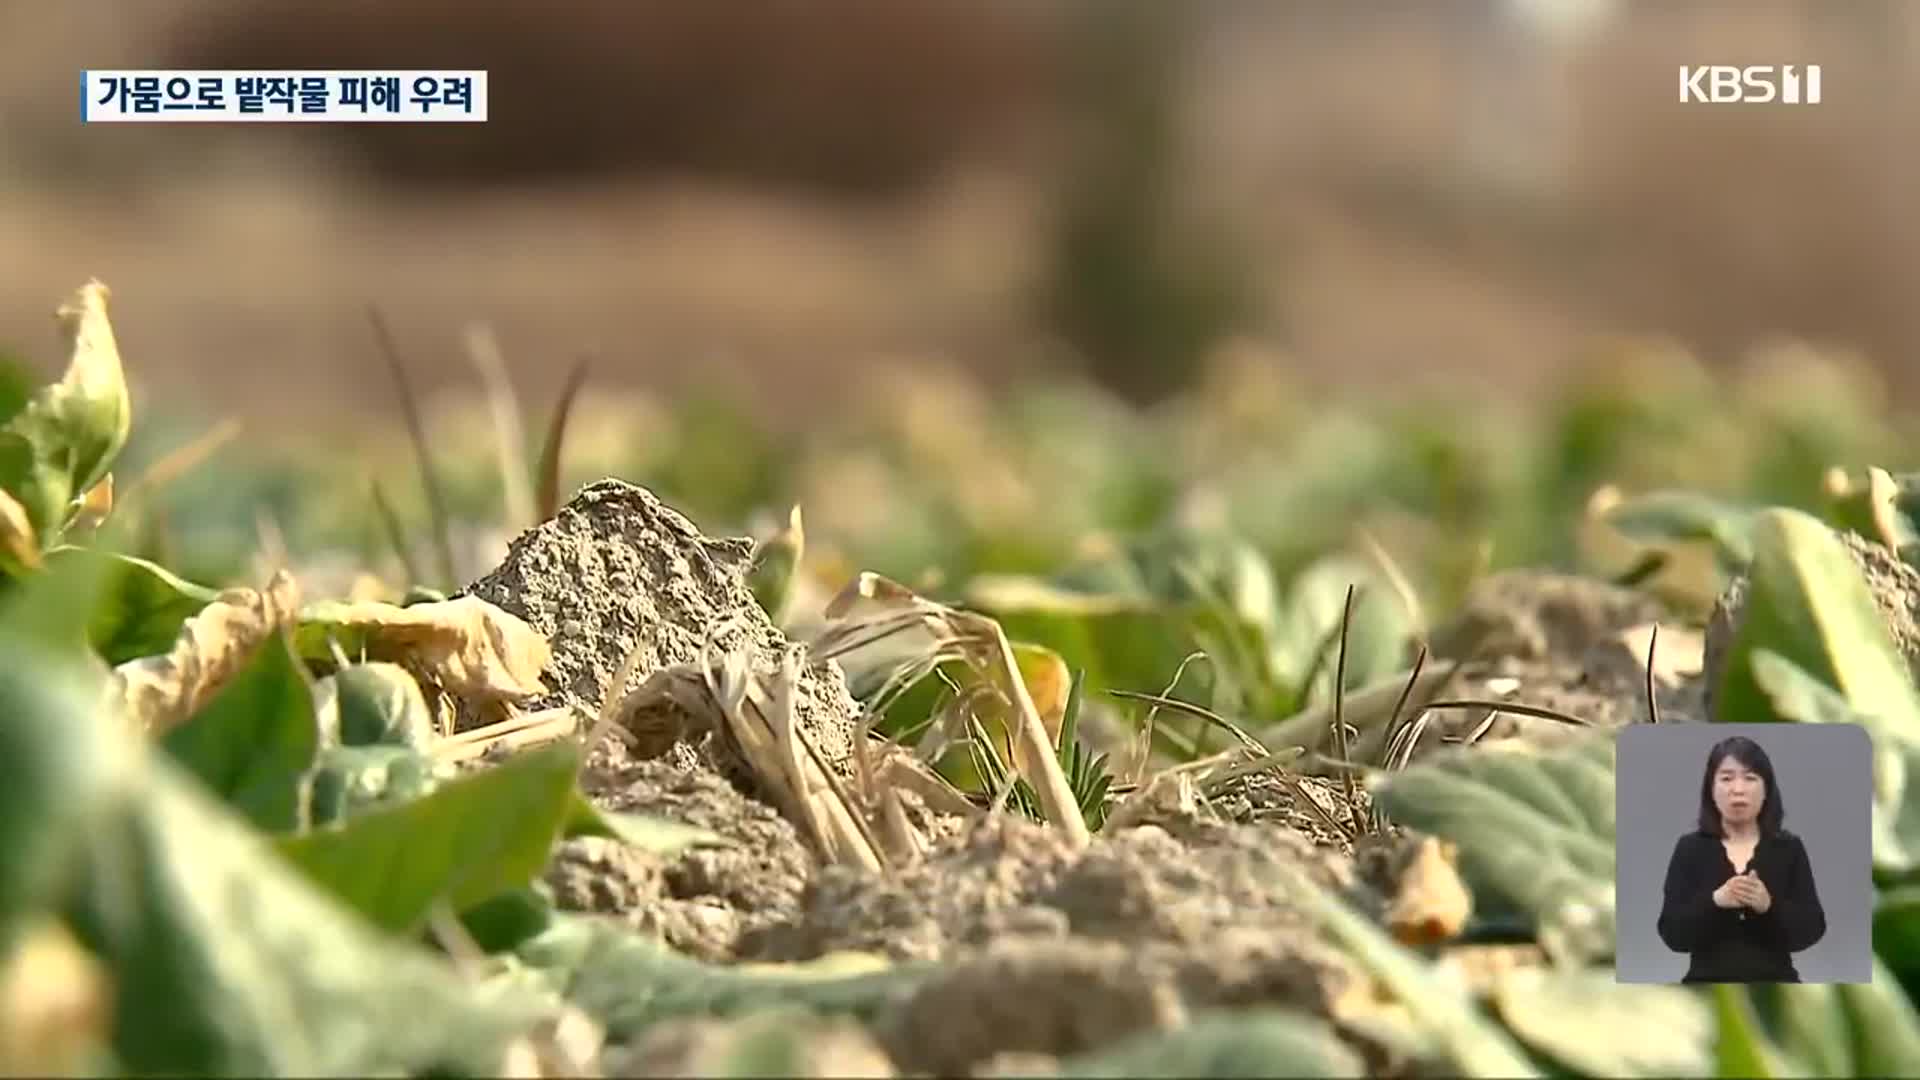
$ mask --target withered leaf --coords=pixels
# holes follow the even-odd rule
[[[303,655],[328,655],[327,638],[334,638],[349,657],[402,663],[434,679],[443,689],[476,705],[524,701],[547,691],[541,677],[552,656],[547,639],[520,618],[478,597],[465,596],[404,607],[382,603],[328,603],[316,605],[302,615],[298,639]]]
[[[108,689],[129,721],[149,735],[158,736],[188,720],[244,667],[257,649],[293,619],[298,608],[299,588],[290,573],[279,571],[264,590],[241,588],[224,591],[185,624],[168,654],[137,658],[116,666]]]
[[[4,489],[0,489],[0,559],[31,569],[40,566],[40,552],[35,530],[26,509]]]
[[[1455,867],[1453,847],[1437,837],[1427,836],[1420,839],[1414,852],[1402,870],[1393,900],[1387,913],[1388,926],[1397,940],[1407,945],[1430,945],[1452,939],[1462,931],[1471,915],[1472,898]]]

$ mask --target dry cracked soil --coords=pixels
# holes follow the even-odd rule
[[[1269,868],[1282,861],[1377,920],[1392,902],[1418,836],[1403,828],[1355,836],[1341,784],[1324,775],[1261,773],[1212,800],[1170,798],[1076,851],[1049,827],[1011,814],[936,814],[909,793],[901,801],[927,843],[922,857],[879,874],[822,863],[799,831],[730,759],[725,740],[686,716],[594,747],[584,783],[599,806],[696,824],[726,841],[662,856],[596,837],[566,841],[544,879],[561,909],[613,918],[710,964],[803,961],[849,952],[944,966],[878,1029],[823,1023],[807,1037],[813,1074],[1044,1072],[1061,1057],[1143,1032],[1174,1029],[1210,1007],[1276,1006],[1328,1021],[1376,1075],[1406,1074],[1411,1062],[1376,1021],[1389,1009],[1356,963],[1321,938]],[[698,663],[710,648],[744,651],[764,670],[787,644],[743,583],[752,550],[746,541],[710,538],[643,489],[608,479],[583,488],[556,517],[516,539],[503,565],[469,588],[551,637],[550,704],[570,703],[592,716],[631,653],[633,686],[664,665]],[[1646,721],[1643,629],[1661,615],[1649,599],[1605,584],[1541,573],[1505,573],[1486,578],[1434,641],[1435,657],[1464,660],[1449,695],[1541,704],[1568,713],[1581,724],[1468,708],[1435,709],[1413,758],[1465,743],[1520,739],[1550,742],[1574,731]],[[858,730],[858,707],[830,662],[805,669],[799,720],[842,766]],[[730,1037],[727,1021],[672,1021],[637,1045],[613,1048],[626,1069],[670,1072],[694,1067]],[[1662,721],[1695,723],[1706,715],[1698,640],[1655,670]]]

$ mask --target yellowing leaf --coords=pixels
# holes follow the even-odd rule
[[[298,607],[299,588],[292,576],[282,570],[264,590],[227,589],[186,622],[168,654],[133,659],[115,667],[108,691],[122,712],[135,726],[156,737],[187,721],[243,668],[262,644],[292,620]]]
[[[971,606],[1003,615],[1038,613],[1051,615],[1095,617],[1115,614],[1153,611],[1156,602],[1147,597],[1117,593],[1081,591],[1064,587],[1039,578],[1007,574],[983,574],[974,578],[967,586],[968,601]]]
[[[1060,654],[1049,648],[1032,644],[1014,643],[1013,648],[1019,673],[1052,744],[1057,748],[1061,729],[1072,686],[1072,672]],[[1027,764],[1017,750],[1009,756],[1024,773]]]
[[[1490,1005],[1520,1041],[1563,1066],[1570,1075],[1622,1077],[1711,1076],[1716,1044],[1722,1033],[1707,1002],[1683,987],[1621,984],[1606,969],[1555,969],[1545,965],[1504,971],[1496,980],[1490,995]]]
[[[57,313],[61,333],[69,351],[69,364],[61,381],[40,388],[26,405],[0,429],[0,485],[18,500],[42,538],[58,536],[76,495],[90,491],[105,475],[126,442],[130,425],[130,403],[117,349],[106,312],[108,289],[95,280],[82,287]]]
[[[40,564],[40,552],[34,528],[25,508],[4,490],[0,490],[0,557],[26,568],[37,568]]]
[[[805,551],[805,538],[803,518],[800,506],[791,507],[787,526],[760,542],[748,575],[749,584],[757,601],[776,625],[785,625],[792,601],[794,580]]]
[[[73,491],[88,492],[103,478],[128,437],[131,421],[130,401],[117,345],[107,312],[110,290],[96,279],[81,287],[56,315],[70,349],[69,365],[61,382],[51,389],[50,405],[60,419],[72,454],[70,465]]]
[[[1410,945],[1433,945],[1452,939],[1464,929],[1472,910],[1472,900],[1454,865],[1454,846],[1429,835],[1419,841],[1415,853],[1402,872],[1394,898],[1387,912],[1387,924],[1397,941]]]
[[[1032,644],[1013,643],[1012,650],[1019,675],[1048,736],[1049,743],[1056,751],[1072,686],[1072,672],[1062,657],[1052,649]],[[1032,765],[1013,733],[1018,714],[1013,704],[994,691],[974,694],[971,714],[978,719],[1000,764],[1010,766],[1023,777],[1032,777]],[[941,757],[940,772],[959,787],[980,791],[986,790],[985,781],[976,771],[967,748],[962,744]],[[982,674],[968,668],[961,673],[960,686],[969,691],[982,685]]]
[[[524,701],[547,691],[541,677],[552,657],[548,640],[523,620],[478,597],[464,596],[403,607],[383,603],[319,604],[302,616],[299,639],[303,656],[328,656],[327,637],[334,637],[348,656],[408,664],[437,681],[442,688],[475,704]]]
[[[99,528],[110,517],[114,503],[114,493],[113,474],[109,472],[79,498],[72,525],[75,529],[90,530]]]
[[[51,919],[35,924],[0,968],[0,1076],[81,1075],[87,1070],[91,1056],[107,1043],[111,1013],[106,974],[99,963],[60,925]]]

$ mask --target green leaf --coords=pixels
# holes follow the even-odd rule
[[[1876,959],[1871,982],[1864,984],[1836,984],[1833,989],[1840,1001],[1852,1039],[1852,1058],[1857,1075],[1880,1076],[1899,1076],[1920,1074],[1920,1015],[1887,966]]]
[[[279,849],[316,884],[343,900],[381,927],[407,933],[416,932],[437,901],[446,900],[457,914],[508,889],[524,886],[542,872],[573,806],[579,751],[572,743],[560,743],[522,754],[496,766],[448,781],[429,794],[411,802],[368,810],[340,825],[280,839]]]
[[[482,950],[490,954],[510,951],[546,932],[552,922],[554,911],[549,899],[533,885],[506,891],[471,907],[459,916],[464,928]]]
[[[33,441],[27,433],[0,428],[0,488],[11,493],[27,514],[36,535],[44,546],[55,538],[69,500],[73,494],[70,482],[58,466],[41,458]]]
[[[0,435],[0,588],[9,581],[39,568],[43,545],[31,514],[15,493],[23,487],[21,480],[31,466],[30,451],[26,461],[26,468],[19,468],[18,442],[9,443],[4,435]]]
[[[664,857],[670,857],[690,848],[728,846],[734,842],[729,838],[700,827],[669,819],[603,810],[592,805],[576,787],[571,798],[563,837],[594,836],[617,840],[643,851]]]
[[[1332,556],[1313,563],[1294,578],[1273,636],[1270,653],[1277,677],[1286,685],[1316,692],[1320,699],[1331,700],[1346,594],[1350,586],[1356,588],[1352,618],[1348,630],[1345,690],[1351,692],[1404,669],[1412,630],[1412,617],[1379,574],[1362,562],[1343,556]]]
[[[1904,885],[1880,892],[1877,896],[1873,920],[1872,939],[1876,955],[1902,982],[1910,994],[1920,987],[1920,885]]]
[[[1462,749],[1439,754],[1403,771],[1381,775],[1369,783],[1380,807],[1395,821],[1450,840],[1458,846],[1462,871],[1478,901],[1494,898],[1532,915],[1540,926],[1543,946],[1580,958],[1603,956],[1613,947],[1614,881],[1613,800],[1613,739],[1596,735],[1548,752]]]
[[[211,799],[165,755],[152,752],[100,709],[101,671],[86,655],[85,616],[104,585],[99,564],[74,563],[24,581],[0,611],[0,751],[9,775],[0,794],[0,942],[35,912],[58,914],[103,969],[110,995],[111,1052],[119,1068],[133,1075],[351,1075],[438,1070],[490,1075],[500,1070],[505,1044],[538,1018],[532,1002],[475,1000],[449,970],[418,951],[381,939],[284,870],[261,838]]]
[[[101,562],[109,583],[107,592],[91,613],[88,632],[93,647],[108,663],[116,665],[140,657],[165,654],[173,647],[184,623],[217,597],[218,590],[194,584],[147,560],[99,549],[61,546],[46,553],[49,565],[71,561]]]
[[[1480,1077],[1536,1077],[1542,1075],[1519,1046],[1449,982],[1438,978],[1428,964],[1387,936],[1380,927],[1307,879],[1297,867],[1274,860],[1268,867],[1288,886],[1289,896],[1395,998],[1444,1055],[1453,1075]]]
[[[97,676],[104,675],[97,660],[88,655],[88,626],[90,613],[101,605],[111,583],[104,564],[80,561],[49,564],[44,570],[17,581],[8,582],[0,592],[0,631],[40,648],[54,651],[65,662],[83,663]],[[15,661],[9,653],[0,652],[0,665],[14,663],[30,668],[24,660]]]
[[[1183,660],[1198,644],[1183,612],[1169,617],[1135,580],[1128,593],[1079,591],[1036,579],[983,574],[968,584],[967,605],[997,618],[1010,640],[1025,642],[1052,650],[1071,668],[1083,672],[1088,693],[1097,699],[1109,689],[1162,689]],[[944,685],[930,675],[888,709],[889,731],[925,718]],[[1205,678],[1213,665],[1195,664],[1186,679]],[[1128,575],[1138,576],[1129,564],[1123,564]],[[1181,689],[1190,693],[1191,681],[1183,681]]]
[[[1771,1078],[1795,1075],[1800,1071],[1767,1036],[1759,1021],[1747,987],[1719,983],[1710,987],[1719,1031],[1716,1054],[1718,1076],[1724,1078]]]
[[[352,665],[319,682],[315,694],[321,701],[331,701],[339,744],[360,747],[382,744],[409,747],[424,754],[436,738],[434,717],[416,680],[401,666],[383,661]]]
[[[1629,498],[1611,507],[1601,515],[1603,520],[1629,538],[1651,545],[1666,546],[1691,542],[1711,543],[1723,568],[1734,572],[1748,564],[1754,555],[1755,510],[1696,493],[1680,491],[1660,491]]]
[[[1132,538],[1111,554],[1081,561],[1049,579],[983,574],[968,585],[968,604],[995,616],[1011,638],[1054,650],[1069,668],[1083,670],[1092,691],[1162,689],[1189,654],[1203,651],[1209,659],[1188,676],[1211,684],[1213,709],[1229,715],[1282,715],[1296,708],[1298,688],[1282,680],[1275,666],[1273,642],[1280,606],[1272,569],[1259,551],[1228,531],[1179,527],[1162,529]],[[1180,696],[1195,699],[1190,688]]]
[[[1870,982],[1857,984],[1752,986],[1745,989],[1746,1010],[1767,1036],[1759,1041],[1766,1046],[1777,1046],[1780,1060],[1793,1063],[1793,1072],[1821,1076],[1879,1076],[1912,1075],[1920,1068],[1920,1016],[1887,965],[1876,961]]]
[[[610,1039],[632,1041],[660,1021],[689,1016],[727,1018],[776,1007],[793,1006],[870,1021],[941,970],[932,964],[881,966],[862,962],[853,972],[838,956],[805,963],[759,966],[751,970],[701,963],[657,940],[596,917],[556,914],[549,930],[517,949],[515,955],[532,969],[542,972],[555,990],[605,1024]]]
[[[325,746],[319,753],[310,777],[308,824],[314,828],[341,822],[375,808],[417,800],[434,790],[441,780],[435,763],[418,749],[402,745],[377,744],[363,747]]]
[[[1271,568],[1260,552],[1240,538],[1224,531],[1175,529],[1152,535],[1136,548],[1135,560],[1148,593],[1175,607],[1218,606],[1245,623],[1263,630],[1271,629],[1280,594]]]
[[[109,798],[129,764],[129,743],[93,720],[101,690],[101,674],[85,655],[77,613],[98,594],[102,582],[86,568],[70,568],[33,575],[10,593],[0,608],[0,751],[8,779],[0,787],[0,957],[7,954],[23,924],[55,902],[67,885],[86,824]]]
[[[1605,969],[1518,968],[1501,976],[1492,993],[1493,1006],[1506,1025],[1521,1041],[1580,1076],[1639,1077],[1701,1076],[1712,1068],[1716,1020],[1704,1001],[1687,988],[1621,984]]]
[[[1750,661],[1755,682],[1767,696],[1770,718],[1789,722],[1853,724],[1865,730],[1872,739],[1874,800],[1873,847],[1875,869],[1882,874],[1898,877],[1920,868],[1920,799],[1908,797],[1909,778],[1920,778],[1920,742],[1880,717],[1856,710],[1840,693],[1770,649],[1754,649]]]
[[[275,635],[257,650],[244,668],[187,722],[167,732],[160,741],[166,753],[218,797],[257,826],[269,832],[291,832],[301,824],[300,789],[303,777],[314,764],[319,738],[313,695],[284,635]]]
[[[748,582],[756,600],[775,625],[785,625],[794,581],[805,547],[803,519],[799,505],[795,505],[790,511],[787,525],[758,545],[748,575]]]
[[[0,352],[0,424],[7,424],[28,404],[39,380],[23,359],[5,352]]]
[[[96,281],[82,287],[58,315],[72,347],[65,375],[44,400],[58,420],[64,440],[74,493],[86,492],[104,478],[127,440],[131,425],[131,403],[117,345],[107,314],[108,289]],[[29,411],[43,403],[38,397],[29,406]]]
[[[1204,1012],[1194,1016],[1186,1026],[1175,1031],[1141,1033],[1104,1048],[1064,1059],[1059,1075],[1072,1078],[1133,1077],[1360,1077],[1368,1075],[1365,1063],[1322,1021],[1293,1012],[1262,1009],[1231,1013]]]
[[[1747,989],[1764,1024],[1785,1057],[1818,1076],[1856,1076],[1847,1016],[1834,986],[1814,984],[1794,985],[1756,985]]]
[[[516,999],[479,1000],[445,965],[403,942],[380,937],[286,869],[258,836],[204,797],[164,759],[155,759],[145,783],[110,817],[96,824],[84,852],[85,872],[69,894],[66,913],[80,940],[106,964],[115,990],[113,1051],[131,1072],[141,1075],[357,1075],[459,1071],[492,1076],[500,1069],[506,1043],[538,1017],[533,1003]]]
[[[1767,694],[1756,681],[1751,657],[1763,648],[1776,653],[1839,692],[1857,712],[1877,717],[1886,731],[1920,742],[1920,697],[1860,571],[1835,532],[1812,516],[1797,510],[1772,509],[1757,515],[1754,528],[1755,545],[1742,621],[1730,645],[1714,696],[1716,720],[1776,719]]]
[[[0,483],[7,483],[29,512],[41,537],[53,538],[63,526],[68,501],[90,489],[105,476],[129,437],[131,405],[117,347],[106,311],[108,292],[99,282],[89,282],[58,310],[62,333],[71,351],[63,379],[38,390],[27,404],[7,421],[5,432],[30,444],[33,464],[22,478],[16,452],[0,452]]]

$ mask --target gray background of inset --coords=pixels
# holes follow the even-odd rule
[[[1710,748],[1721,739],[1744,734],[1762,747],[1772,761],[1784,803],[1784,826],[1804,839],[1828,925],[1824,939],[1792,958],[1804,983],[1867,982],[1871,979],[1872,748],[1866,730],[1851,724],[1713,723],[1636,725],[1621,730],[1616,747],[1616,976],[1622,982],[1678,983],[1685,974],[1690,957],[1669,950],[1656,933],[1666,869],[1679,836],[1696,828],[1701,780]]]

